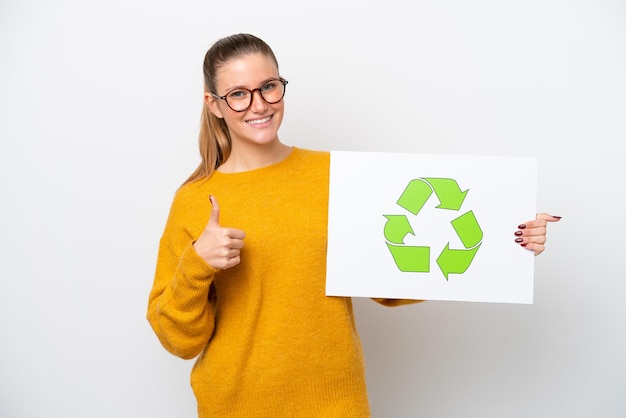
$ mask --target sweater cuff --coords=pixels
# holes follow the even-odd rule
[[[204,259],[199,256],[193,247],[192,243],[189,243],[182,252],[180,256],[177,270],[175,275],[174,288],[175,293],[186,294],[188,298],[190,293],[197,293],[208,294],[209,286],[218,270],[209,265]]]
[[[206,279],[207,276],[213,276],[218,270],[207,263],[202,257],[198,255],[193,246],[193,242],[190,242],[185,248],[181,254],[179,267],[180,266],[185,276],[192,278],[195,277]]]

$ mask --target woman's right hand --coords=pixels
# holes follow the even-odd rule
[[[225,270],[240,264],[240,252],[244,245],[245,232],[239,229],[221,227],[219,223],[220,208],[215,197],[209,196],[212,206],[210,217],[208,222],[204,230],[193,246],[198,255],[204,259],[209,265],[216,269]]]

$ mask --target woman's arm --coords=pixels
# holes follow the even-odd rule
[[[169,352],[182,358],[189,359],[198,355],[205,347],[212,335],[214,328],[214,314],[212,305],[209,299],[209,290],[215,274],[217,270],[205,263],[203,259],[196,253],[190,241],[179,256],[163,241],[160,248],[154,284],[149,299],[147,318],[161,343]]]

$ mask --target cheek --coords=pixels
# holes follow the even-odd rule
[[[280,102],[280,106],[278,106],[274,105],[275,115],[274,117],[277,118],[277,121],[280,126],[281,121],[282,122],[284,114],[284,107],[283,102]]]
[[[228,126],[235,126],[243,121],[243,114],[237,113],[229,109],[223,109],[222,111],[223,119]]]

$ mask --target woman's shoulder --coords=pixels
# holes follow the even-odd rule
[[[330,159],[330,151],[309,149],[305,148],[293,147],[294,157],[304,159],[311,161],[316,161],[320,163],[327,163]]]
[[[330,152],[326,151],[298,148],[294,149],[288,168],[284,171],[283,175],[299,179],[298,181],[321,181],[324,183],[328,181],[330,169]]]
[[[204,178],[197,179],[190,182],[186,182],[175,191],[172,204],[173,208],[183,208],[193,206],[195,202],[197,202],[200,196],[201,196],[208,200],[209,190],[210,190],[211,178],[203,177]]]

